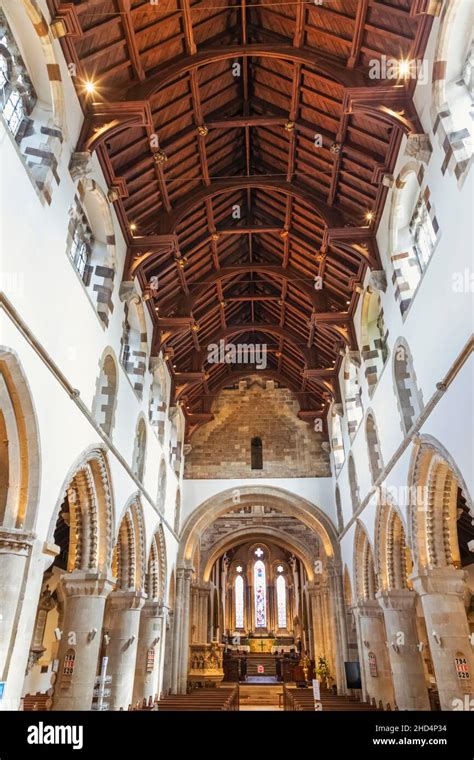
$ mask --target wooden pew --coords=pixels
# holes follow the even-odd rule
[[[238,684],[231,687],[225,687],[205,689],[197,689],[186,695],[169,695],[155,701],[153,705],[140,706],[138,709],[165,711],[235,711],[239,709],[239,693]]]
[[[35,694],[26,694],[23,698],[23,711],[46,711],[51,709],[52,703],[52,698],[46,693],[38,692]]]
[[[323,711],[349,711],[353,712],[362,711],[379,711],[381,708],[374,707],[368,703],[360,702],[356,698],[340,695],[335,695],[330,692],[322,690],[319,702],[321,702]],[[285,687],[283,701],[285,710],[292,711],[314,711],[314,699],[312,689],[306,688]]]

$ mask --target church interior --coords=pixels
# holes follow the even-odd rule
[[[0,15],[1,290],[0,295],[0,711],[205,712],[327,712],[460,711],[474,711],[473,257],[473,199],[474,2],[466,0],[2,0]]]

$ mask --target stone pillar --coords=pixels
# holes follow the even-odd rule
[[[146,601],[141,611],[134,682],[133,693],[133,703],[139,700],[154,698],[158,691],[158,683],[160,668],[161,639],[163,632],[163,604],[156,601]],[[153,660],[148,660],[153,650]]]
[[[189,640],[190,618],[190,598],[191,580],[193,572],[189,567],[184,570],[183,591],[182,620],[181,627],[180,663],[179,676],[179,682],[178,686],[180,694],[186,694],[187,688],[188,673],[189,653]]]
[[[453,567],[426,569],[413,578],[414,588],[421,598],[440,701],[441,710],[453,710],[471,699],[474,694],[474,660],[470,638],[470,634],[464,602],[466,587],[465,581],[466,573]],[[470,672],[470,679],[462,679],[457,675],[455,658],[465,658]]]
[[[174,637],[173,622],[174,624],[174,614],[173,610],[169,610],[165,624],[165,630],[166,632],[164,646],[163,674],[162,683],[162,692],[165,696],[171,691],[171,682],[172,660]]]
[[[393,709],[395,702],[390,665],[386,643],[386,635],[382,610],[377,600],[362,600],[354,609],[358,622],[358,631],[360,638],[361,667],[364,671],[363,681],[366,693],[369,699],[375,698],[377,705],[382,701],[384,709],[389,702]],[[370,663],[370,656],[375,657],[375,662]]]
[[[313,633],[314,655],[316,664],[317,666],[318,658],[324,655],[324,646],[322,622],[322,615],[321,598],[318,584],[308,585],[308,591],[311,602],[311,614],[313,623],[312,627]]]
[[[107,625],[110,642],[107,649],[108,663],[107,675],[111,675],[111,696],[109,700],[109,710],[127,709],[132,700],[140,620],[140,613],[146,597],[142,591],[129,591],[115,590],[109,597],[107,607]]]
[[[172,694],[178,694],[178,689],[179,655],[180,654],[181,634],[182,607],[183,603],[183,588],[184,568],[177,568],[176,573],[176,585],[174,615],[171,673],[171,681],[170,686]]]
[[[98,660],[102,637],[105,603],[114,586],[113,580],[97,573],[79,570],[62,575],[58,590],[64,606],[60,641],[58,653],[59,670],[53,698],[53,710],[91,710],[95,680],[98,673]],[[68,672],[70,661],[72,654],[74,658],[73,673]]]
[[[16,623],[20,610],[22,590],[28,568],[28,562],[35,536],[30,532],[19,529],[0,528],[0,596],[2,603],[0,621],[0,680],[5,681],[7,677],[10,652],[16,632]],[[23,683],[24,675],[22,672],[20,690]],[[28,647],[28,641],[24,647]]]
[[[416,612],[417,596],[414,592],[407,589],[394,590],[378,592],[377,597],[383,611],[388,647],[388,652],[391,668],[396,702],[399,710],[415,710],[430,711],[430,705],[422,660],[418,645],[418,635],[416,623]]]
[[[343,593],[342,574],[342,568],[338,568],[329,566],[328,571],[330,594],[330,599],[335,642],[335,649],[334,658],[336,670],[336,682],[339,694],[343,694],[347,693],[347,687],[345,673],[344,662],[348,660],[347,630],[346,625],[345,605]]]

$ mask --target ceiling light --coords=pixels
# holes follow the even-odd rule
[[[88,80],[85,84],[85,89],[88,94],[92,94],[95,90],[95,86],[93,82],[89,81]]]
[[[136,231],[137,227],[135,223],[131,223],[130,225],[130,229],[132,232]]]
[[[411,64],[410,60],[406,59],[401,59],[398,63],[398,67],[399,75],[400,78],[406,78],[410,73]]]
[[[370,223],[373,220],[374,216],[374,215],[372,211],[368,211],[365,216],[366,221]]]

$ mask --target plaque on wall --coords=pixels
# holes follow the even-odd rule
[[[155,649],[154,647],[147,649],[147,653],[146,672],[149,672],[148,673],[153,671],[155,662]]]
[[[455,664],[457,675],[460,680],[469,680],[470,678],[469,665],[466,658],[462,652],[457,652],[455,658]]]
[[[377,663],[375,653],[369,651],[368,655],[369,671],[371,676],[374,677],[378,677]]]

